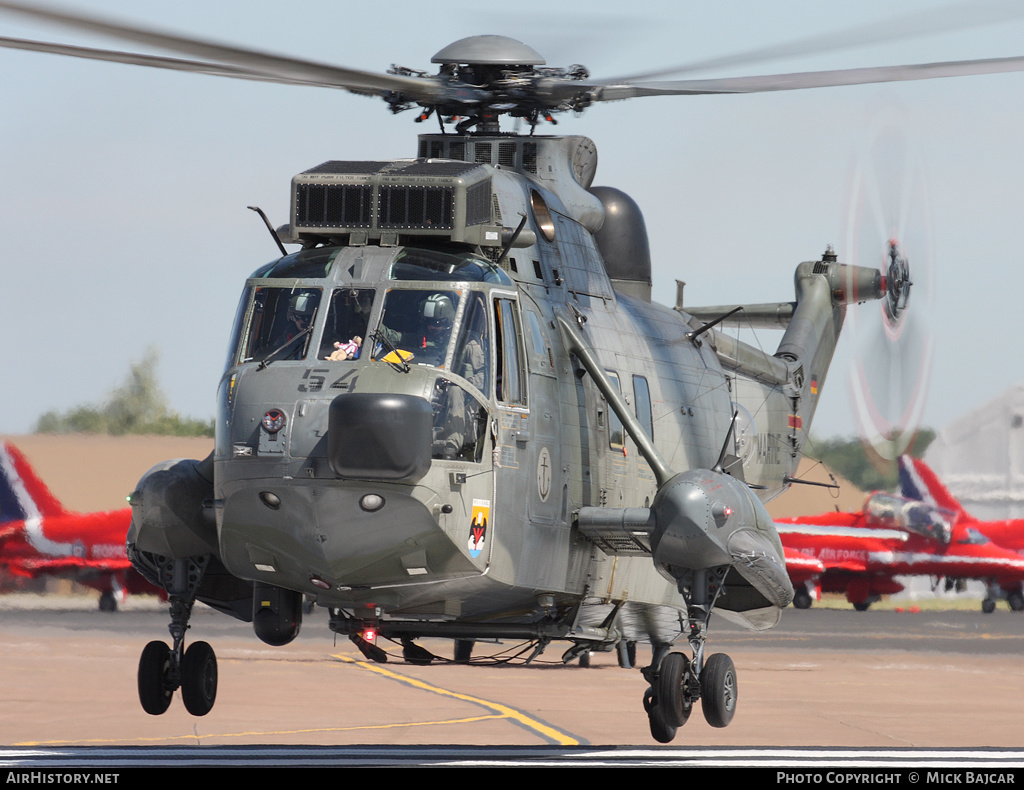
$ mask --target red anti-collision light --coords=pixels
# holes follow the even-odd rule
[[[265,414],[262,420],[262,425],[269,433],[274,434],[278,432],[284,427],[286,420],[285,413],[278,409],[270,409]]]

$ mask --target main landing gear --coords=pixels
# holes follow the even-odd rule
[[[670,743],[689,717],[694,703],[700,699],[705,719],[712,727],[723,728],[730,723],[735,713],[738,696],[737,676],[733,661],[727,654],[714,654],[705,661],[703,657],[709,617],[726,571],[717,569],[693,573],[693,583],[687,589],[680,586],[688,607],[689,642],[694,656],[692,660],[681,652],[670,652],[670,644],[655,645],[652,664],[641,671],[650,685],[643,696],[643,704],[648,716],[652,736],[660,743]]]
[[[185,649],[184,638],[195,597],[206,566],[206,558],[191,558],[187,560],[166,560],[160,563],[161,580],[169,594],[171,621],[169,628],[173,642],[172,647],[159,640],[148,643],[141,654],[138,671],[138,689],[140,702],[144,710],[151,715],[162,715],[168,708],[175,691],[180,687],[185,708],[194,716],[203,716],[211,711],[216,699],[218,676],[216,656],[213,649],[208,643],[201,641],[195,642]]]

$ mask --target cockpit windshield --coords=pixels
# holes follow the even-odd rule
[[[392,280],[465,282],[484,282],[512,286],[512,281],[504,271],[490,262],[470,253],[452,253],[435,250],[405,247],[397,253],[392,263],[388,277]]]
[[[340,247],[322,247],[302,251],[285,256],[260,267],[251,277],[260,279],[271,278],[293,278],[320,279],[328,277],[334,261],[344,248]]]
[[[360,358],[367,333],[370,314],[373,304],[374,288],[337,288],[332,295],[322,336],[318,358],[329,361],[342,361]]]
[[[396,352],[403,361],[440,367],[444,366],[452,333],[452,327],[460,300],[459,292],[446,290],[391,289],[386,294],[380,328],[373,354],[374,359],[382,359]]]
[[[313,323],[321,296],[321,288],[253,287],[252,307],[241,353],[240,361],[296,360],[305,358]]]
[[[918,534],[924,537],[940,541],[944,544],[949,544],[952,538],[952,530],[956,515],[953,512],[918,501],[879,492],[871,495],[865,504],[865,511],[874,526],[888,527]]]

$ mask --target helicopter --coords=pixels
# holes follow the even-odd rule
[[[207,642],[184,643],[195,601],[249,623],[263,642],[281,646],[297,638],[307,597],[328,611],[330,630],[348,637],[371,661],[387,658],[368,634],[400,640],[407,661],[433,660],[416,639],[448,637],[463,660],[477,639],[530,638],[539,650],[566,641],[565,662],[594,650],[618,651],[625,665],[631,644],[648,641],[653,648],[642,700],[654,739],[670,743],[698,700],[709,724],[727,727],[736,711],[738,682],[734,662],[725,654],[704,655],[712,612],[759,630],[773,627],[793,597],[779,537],[763,505],[791,485],[849,305],[879,299],[891,323],[903,321],[913,280],[898,245],[889,245],[887,270],[841,263],[833,249],[796,267],[794,300],[704,307],[652,303],[649,246],[641,208],[619,189],[594,186],[598,149],[588,137],[538,135],[540,124],[600,102],[655,96],[755,92],[1021,69],[1021,59],[707,80],[592,79],[585,67],[552,68],[527,44],[502,36],[475,36],[454,42],[435,54],[436,75],[399,66],[380,74],[253,52],[63,12],[3,2],[1,10],[162,48],[198,61],[5,39],[4,46],[238,78],[337,88],[382,99],[391,110],[438,122],[439,132],[421,135],[413,158],[315,164],[292,179],[290,222],[279,228],[266,224],[282,255],[255,270],[244,285],[218,390],[215,450],[206,460],[171,460],[150,470],[133,490],[127,548],[134,567],[169,594],[172,645],[156,639],[142,650],[137,680],[145,712],[163,714],[179,687],[188,712],[205,716],[216,702],[216,654]],[[743,324],[783,330],[772,355],[721,331],[742,318]],[[501,131],[505,116],[528,125],[528,135]],[[692,656],[671,649],[685,637]]]

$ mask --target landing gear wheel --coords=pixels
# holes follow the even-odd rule
[[[796,590],[794,595],[793,606],[798,609],[805,610],[811,608],[812,604],[812,596],[805,590]]]
[[[591,665],[591,655],[589,651],[582,653],[579,657],[579,666],[582,668],[589,668]]]
[[[99,610],[105,612],[115,612],[117,609],[117,601],[115,595],[110,591],[103,591],[99,599]]]
[[[871,601],[864,601],[860,602],[853,603],[853,605],[856,611],[861,612],[867,611],[871,605]]]
[[[167,644],[161,641],[150,641],[143,650],[140,659],[137,678],[139,698],[144,710],[151,715],[161,715],[167,710],[173,695],[174,688],[169,679],[169,672],[171,660],[171,651]]]
[[[182,698],[185,706],[189,713],[195,716],[205,716],[213,708],[216,698],[218,675],[217,664],[214,651],[208,643],[201,641],[192,644],[185,653],[182,663]]]
[[[684,725],[688,719],[692,708],[692,703],[686,687],[689,676],[689,661],[684,654],[673,651],[662,660],[655,686],[656,708],[660,710],[665,722],[672,725],[674,729]]]
[[[731,721],[735,713],[738,696],[737,677],[733,661],[727,654],[714,654],[708,659],[700,676],[702,707],[705,718],[709,725],[719,728],[726,727]]]
[[[675,738],[678,728],[665,720],[662,706],[655,702],[652,706],[649,712],[649,721],[650,731],[653,738],[660,743],[669,743]]]
[[[1011,592],[1007,596],[1007,601],[1011,610],[1017,612],[1024,611],[1024,594],[1020,590]]]
[[[991,598],[985,598],[982,602],[982,609],[983,613],[987,614],[991,614],[995,610],[996,606],[996,601]]]

